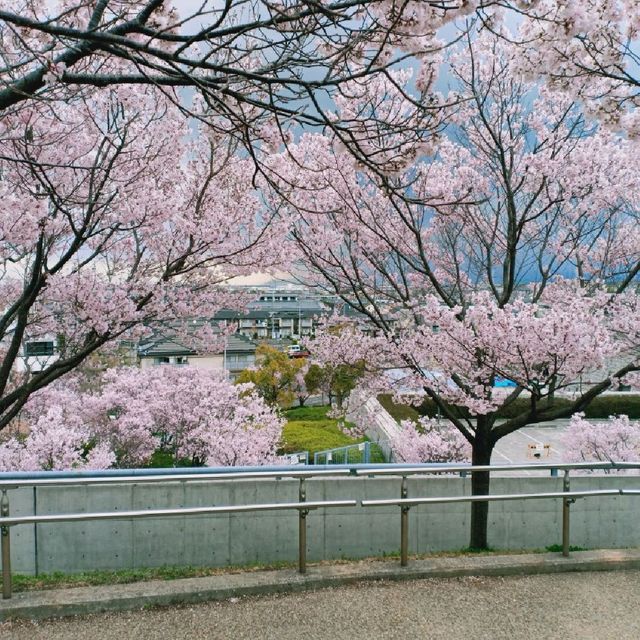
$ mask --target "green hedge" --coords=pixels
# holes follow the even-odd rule
[[[599,395],[585,408],[584,412],[587,418],[598,419],[605,419],[612,415],[626,414],[632,419],[640,419],[640,395],[632,394]],[[418,407],[394,404],[389,394],[379,396],[379,400],[385,409],[398,421],[405,419],[417,420],[419,416],[426,416],[433,417],[438,415],[437,405],[430,399],[425,399]],[[507,407],[498,411],[498,417],[507,419],[515,417],[527,411],[530,405],[530,399],[526,397],[519,397]],[[466,408],[451,406],[450,408],[458,417],[471,417]],[[563,397],[556,397],[554,407],[570,406],[571,401]]]
[[[296,407],[284,411],[284,415],[288,420],[297,421],[320,420],[331,420],[326,416],[331,407],[327,406],[305,406],[303,407]]]
[[[640,395],[632,394],[618,394],[614,395],[605,395],[595,398],[589,406],[585,410],[586,417],[591,418],[607,418],[612,415],[618,415],[623,414],[628,415],[630,419],[640,419]]]

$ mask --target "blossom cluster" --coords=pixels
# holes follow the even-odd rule
[[[124,368],[106,371],[98,385],[87,386],[87,381],[78,378],[51,386],[34,395],[27,405],[17,428],[21,432],[0,443],[0,470],[80,469],[129,468],[148,464],[155,451],[165,452],[173,463],[218,466],[259,465],[274,463],[284,421],[255,392],[251,385],[234,385],[220,374],[186,366],[168,367]]]

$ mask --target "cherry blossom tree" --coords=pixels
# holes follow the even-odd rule
[[[0,227],[0,287],[5,302],[0,314],[0,430],[12,421],[31,394],[77,367],[92,353],[162,322],[194,316],[211,316],[219,307],[233,304],[215,285],[260,263],[263,268],[278,257],[278,248],[264,231],[274,222],[260,210],[255,173],[273,150],[289,142],[297,125],[325,127],[335,132],[343,147],[374,172],[387,163],[398,164],[414,143],[425,142],[436,125],[439,106],[430,101],[443,44],[435,34],[438,27],[476,10],[479,2],[403,2],[363,0],[330,3],[264,2],[180,4],[180,10],[161,0],[92,0],[0,2],[0,184],[5,210]],[[58,353],[20,376],[17,365],[29,369],[30,361],[22,358],[23,344],[54,339]],[[405,91],[409,73],[390,69],[410,58],[416,63],[421,100],[410,98]]]
[[[471,457],[471,447],[461,432],[448,422],[435,419],[422,417],[417,424],[410,420],[401,421],[400,430],[390,441],[390,445],[397,460],[401,462],[414,463],[435,462],[433,463],[469,462]]]
[[[640,455],[640,421],[630,421],[627,416],[613,416],[606,422],[591,422],[585,419],[583,413],[578,413],[571,417],[570,423],[563,436],[563,449],[565,459],[570,462],[582,462],[637,461]]]
[[[134,96],[125,88],[78,97],[50,112],[48,104],[38,103],[2,120],[4,127],[0,140],[1,187],[4,210],[0,224],[0,287],[4,304],[0,312],[0,429],[9,423],[33,393],[78,366],[89,354],[167,322],[178,323],[192,317],[210,317],[221,307],[235,304],[229,291],[218,286],[229,277],[252,270],[255,263],[269,264],[265,254],[276,255],[264,233],[269,221],[259,213],[259,199],[247,178],[252,161],[229,153],[228,147],[205,136],[191,137],[188,124],[171,102],[160,100],[151,90]],[[57,356],[30,372],[23,354],[24,342],[48,340],[55,341]],[[209,326],[201,328],[202,341],[213,337]]]
[[[232,384],[220,374],[192,367],[161,366],[143,370],[134,367],[108,371],[104,377],[104,385],[97,399],[99,414],[111,416],[104,428],[105,434],[112,433],[116,441],[131,437],[131,424],[138,424],[159,441],[163,450],[170,453],[175,464],[186,461],[193,465],[228,466],[269,464],[275,461],[275,451],[281,436],[283,421],[262,399],[252,384]]]
[[[640,89],[639,57],[637,44],[640,26],[640,6],[632,0],[587,0],[580,2],[544,0],[536,2],[518,2],[522,17],[517,34],[508,36],[520,44],[520,71],[534,77],[544,76],[555,88],[582,100],[591,113],[597,115],[604,125],[614,129],[621,128],[632,137],[640,136],[640,116],[638,112]],[[501,31],[501,25],[496,25],[496,30]]]
[[[379,371],[377,368],[369,369],[368,364],[366,340],[339,316],[335,315],[327,319],[315,337],[308,343],[313,355],[308,384],[315,390],[327,395],[331,405],[335,405],[332,411],[336,416],[344,417],[345,404],[350,394],[359,384],[365,386],[372,375],[377,379]],[[374,349],[375,361],[379,360],[381,342],[373,340],[368,349]],[[352,344],[355,340],[359,344],[358,349],[354,351]]]
[[[309,361],[305,358],[301,367],[296,373],[293,385],[293,392],[297,400],[300,407],[304,406],[305,402],[309,399],[313,392],[313,388],[309,388],[307,384],[309,369]]]
[[[22,430],[29,433],[8,438],[0,447],[0,470],[9,470],[129,468],[147,464],[156,450],[168,454],[174,465],[181,464],[219,466],[260,465],[274,463],[284,421],[257,394],[251,385],[234,385],[220,375],[191,367],[173,367],[167,366],[142,370],[135,367],[109,370],[103,375],[99,386],[88,389],[78,377],[61,381],[34,394],[21,415]]]
[[[369,111],[352,111],[349,118],[337,123],[334,117],[334,98],[348,100],[355,84],[361,87],[368,78],[385,77],[388,69],[410,58],[420,69],[421,84],[427,92],[436,78],[440,52],[448,42],[437,37],[438,28],[496,3],[492,1],[436,0],[397,2],[393,0],[333,0],[329,2],[249,0],[238,3],[209,0],[173,3],[162,0],[62,0],[51,2],[20,0],[0,4],[0,41],[5,52],[0,69],[0,112],[19,110],[35,99],[51,106],[68,96],[110,86],[151,87],[202,121],[217,133],[252,148],[255,144],[287,141],[291,124],[333,128],[362,161],[376,162],[367,152],[380,132],[371,130],[368,124],[376,120]],[[177,90],[187,86],[195,97],[190,105]]]
[[[280,188],[281,208],[291,213],[292,239],[302,263],[298,277],[339,297],[366,317],[378,334],[334,348],[332,357],[354,362],[360,358],[379,368],[402,368],[407,373],[401,384],[422,390],[471,444],[473,464],[489,464],[497,440],[528,424],[567,416],[582,409],[597,395],[640,367],[637,280],[640,265],[637,203],[638,181],[632,159],[637,153],[636,142],[600,128],[586,116],[580,105],[563,94],[521,81],[513,68],[520,55],[502,39],[483,34],[468,39],[466,45],[449,58],[457,100],[446,117],[450,125],[434,148],[415,148],[405,166],[391,166],[385,181],[352,160],[330,136],[305,135],[291,152],[298,162],[285,173],[283,155],[272,163],[289,182]],[[470,547],[487,547],[487,503],[472,504]],[[554,405],[554,396],[588,371],[597,382],[575,398],[569,407]],[[498,422],[498,409],[511,407],[518,397],[529,398],[529,408],[513,418]],[[474,494],[489,493],[489,473],[476,473],[471,480]],[[497,376],[517,383],[510,392],[493,388]]]

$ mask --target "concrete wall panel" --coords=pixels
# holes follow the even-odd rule
[[[264,564],[296,561],[298,552],[298,516],[296,511],[269,511],[192,517],[185,516],[102,522],[64,523],[12,528],[12,570],[22,573],[78,572],[96,569],[121,569],[169,565],[218,566]],[[71,487],[50,487],[10,491],[11,514],[91,512],[119,510],[297,502],[299,482],[295,480],[256,480]],[[308,559],[315,560],[370,557],[399,553],[400,543],[400,507],[359,507],[315,509],[307,517]],[[533,549],[561,543],[562,503],[559,499],[494,502],[489,507],[489,544],[496,549]],[[579,499],[571,508],[571,544],[589,548],[640,546],[640,497],[616,496]],[[468,544],[470,509],[469,503],[414,506],[410,511],[410,553],[463,549]],[[306,481],[307,500],[386,499],[400,497],[400,477],[357,478],[316,478]],[[431,497],[469,495],[471,488],[470,478],[443,476],[408,479],[409,496]],[[499,477],[492,479],[492,494],[561,491],[563,479],[539,477]],[[571,489],[640,488],[640,477],[588,475],[572,478]]]

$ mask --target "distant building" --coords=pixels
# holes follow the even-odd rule
[[[47,336],[43,336],[31,340],[27,339],[23,344],[22,349],[22,354],[16,359],[15,366],[17,371],[22,372],[38,373],[55,362],[59,357],[59,351],[54,337]]]
[[[284,291],[262,292],[256,300],[248,304],[246,311],[222,310],[213,319],[234,325],[238,333],[252,339],[278,339],[289,338],[296,339],[313,334],[321,315],[327,314],[327,309],[318,301],[310,298],[302,297],[298,292]]]
[[[244,336],[236,334],[232,334],[220,339],[225,342],[219,351],[208,353],[198,352],[182,344],[174,338],[161,335],[156,335],[145,341],[138,346],[138,357],[141,368],[147,368],[155,366],[181,366],[188,365],[208,370],[226,371],[230,379],[234,380],[242,370],[252,366],[255,362],[256,344]]]

